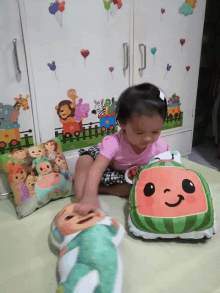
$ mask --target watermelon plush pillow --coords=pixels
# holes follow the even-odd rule
[[[16,150],[8,154],[3,155],[1,158],[1,164],[5,173],[6,173],[14,196],[14,201],[18,218],[22,218],[34,212],[38,208],[42,207],[51,200],[73,195],[73,179],[69,172],[68,166],[63,153],[60,141],[56,138],[55,138],[40,145],[30,147],[26,149]]]
[[[205,237],[210,238],[216,233],[216,224],[210,188],[207,182],[202,175],[195,171],[186,169],[181,163],[181,155],[176,151],[169,151],[152,158],[147,165],[140,167],[132,167],[126,171],[126,181],[133,185],[130,194],[129,202],[130,204],[130,212],[128,221],[130,233],[147,239],[166,238],[200,239]]]

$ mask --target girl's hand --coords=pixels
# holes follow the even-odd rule
[[[101,214],[101,212],[98,207],[92,204],[88,204],[76,203],[73,209],[73,212],[76,213],[77,213],[82,216],[86,216],[90,213],[94,213],[96,216],[100,216]]]
[[[111,221],[113,225],[116,229],[119,229],[119,224],[115,219],[111,218]]]

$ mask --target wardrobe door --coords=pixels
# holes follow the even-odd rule
[[[172,0],[158,1],[134,0],[134,83],[150,82],[156,85],[164,92],[168,102],[168,117],[164,125],[165,132],[175,132],[188,130],[192,130],[194,125],[194,114],[197,91],[199,68],[203,26],[206,1],[204,0],[199,1],[193,0],[180,1]]]
[[[129,65],[130,19],[131,15],[130,0],[103,0],[87,0],[61,1],[49,4],[43,0],[20,0],[22,20],[25,30],[24,38],[29,50],[29,65],[33,76],[41,138],[41,142],[57,136],[63,141],[63,150],[68,150],[93,145],[101,141],[103,136],[116,131],[117,127],[115,119],[115,104],[121,92],[129,86]]]
[[[0,82],[0,154],[8,153],[15,150],[33,145],[35,141],[35,129],[33,121],[31,97],[29,87],[24,48],[18,4],[16,0],[1,0],[0,5],[0,28],[0,77],[1,75]]]

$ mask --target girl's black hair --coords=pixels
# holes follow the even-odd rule
[[[142,83],[142,84],[135,86],[130,87],[123,92],[120,96],[117,103],[116,111],[117,115],[116,120],[121,124],[126,124],[127,120],[131,119],[133,114],[136,113],[139,115],[157,115],[159,114],[161,118],[165,121],[167,113],[167,104],[166,99],[162,100],[160,97],[160,90],[155,86],[149,83]]]

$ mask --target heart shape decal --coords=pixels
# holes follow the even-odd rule
[[[163,14],[165,13],[165,9],[162,8],[161,11],[162,15]]]
[[[190,67],[191,66],[186,66],[186,70],[189,71]]]
[[[157,50],[156,47],[155,47],[151,49],[151,52],[154,56]]]
[[[181,37],[180,42],[182,46],[185,44],[185,39],[182,39]]]
[[[114,71],[114,67],[109,67],[109,71],[112,72]]]
[[[86,50],[82,49],[81,51],[81,55],[85,58],[90,54],[89,50]]]

